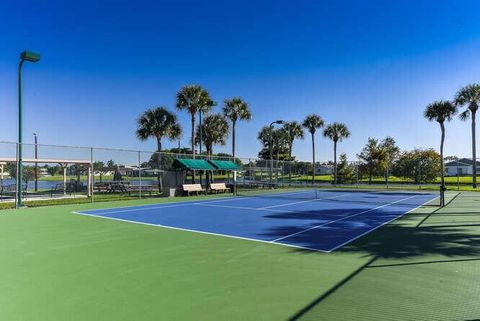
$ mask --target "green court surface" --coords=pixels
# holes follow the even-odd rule
[[[116,202],[21,209],[0,211],[0,320],[297,320],[472,320],[480,317],[480,193],[448,193],[448,205],[441,210],[433,204],[428,204],[330,254],[302,250],[269,244],[76,215],[72,211],[152,203],[158,200]]]

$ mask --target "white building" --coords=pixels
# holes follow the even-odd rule
[[[446,176],[459,176],[472,175],[473,173],[473,162],[471,159],[463,158],[462,159],[451,161],[447,163],[446,164]],[[480,163],[478,160],[476,163],[477,170],[477,174],[480,174]]]
[[[315,175],[330,175],[333,173],[334,167],[333,165],[327,164],[318,164],[318,162],[315,166]]]

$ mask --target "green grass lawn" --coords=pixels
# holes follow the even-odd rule
[[[480,280],[477,275],[480,270],[480,193],[448,193],[449,205],[441,210],[434,206],[425,206],[331,254],[301,251],[277,245],[213,236],[71,214],[75,210],[175,201],[179,199],[152,199],[7,210],[0,212],[0,285],[3,294],[0,298],[0,320],[293,320],[470,320],[480,317]]]

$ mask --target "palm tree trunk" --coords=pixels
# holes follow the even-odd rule
[[[472,131],[472,148],[473,168],[472,166],[473,172],[473,188],[477,188],[477,175],[476,156],[476,111],[471,111],[472,119],[471,129]]]
[[[292,156],[292,150],[293,142],[290,142],[289,147],[289,152],[288,150],[289,156],[289,184],[293,183],[292,182],[292,167],[293,163]]]
[[[195,159],[195,124],[196,120],[195,118],[195,114],[192,114],[191,117],[191,147],[192,151],[193,159]]]
[[[157,137],[157,152],[161,152],[162,148],[161,137]]]
[[[232,151],[233,161],[235,161],[235,139],[236,141],[235,133],[236,135],[235,131],[236,123],[234,122],[232,122]]]
[[[313,167],[312,180],[312,184],[315,184],[315,142],[314,135],[312,132],[312,151]]]
[[[373,170],[372,166],[373,168],[372,164],[369,164],[369,184],[372,184],[372,180]]]
[[[334,184],[337,185],[337,155],[336,157],[337,151],[337,143],[338,142],[334,141]]]
[[[192,113],[191,116],[191,142],[192,156],[194,160],[195,158],[195,113]],[[192,174],[192,183],[195,183],[195,172],[193,169]]]
[[[161,155],[160,153],[162,149],[161,138],[162,137],[157,137],[157,157],[156,157],[158,169],[161,170]],[[161,184],[160,175],[158,172],[157,177],[157,182],[159,191],[161,194]]]
[[[445,134],[445,127],[443,122],[440,123],[441,129],[441,142],[440,146],[441,166],[440,165],[441,171],[441,177],[440,196],[440,206],[444,206],[445,204],[445,199],[444,194],[445,190],[444,173],[444,166],[443,153]]]

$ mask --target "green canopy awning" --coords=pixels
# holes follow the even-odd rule
[[[173,167],[176,168],[194,170],[215,170],[216,168],[209,163],[209,162],[205,160],[189,159],[177,159],[179,158],[175,159],[173,163]]]
[[[240,169],[240,167],[235,163],[231,161],[215,160],[209,160],[208,162],[213,165],[216,169],[220,170],[239,171]]]

